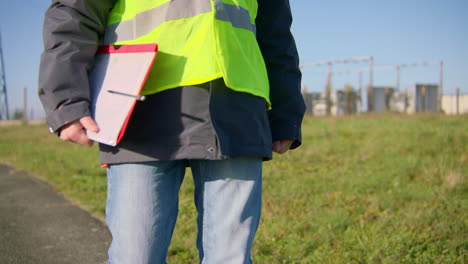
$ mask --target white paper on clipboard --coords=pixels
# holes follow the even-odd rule
[[[88,137],[93,140],[107,145],[116,146],[123,136],[131,114],[153,64],[157,50],[157,44],[145,44],[141,45],[101,46],[95,58],[95,64],[89,76],[90,84],[91,110],[92,116],[96,122],[100,130],[96,133],[87,131]]]

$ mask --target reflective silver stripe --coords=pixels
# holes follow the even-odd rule
[[[101,41],[102,44],[109,44],[117,42],[136,39],[150,33],[158,26],[167,21],[191,17],[211,11],[211,5],[210,0],[172,0],[157,7],[138,14],[132,19],[113,24],[108,26]],[[229,22],[235,27],[246,29],[255,33],[255,25],[252,24],[248,10],[236,5],[225,4],[220,0],[215,0],[216,14],[216,19]]]
[[[242,7],[228,4],[224,3],[220,0],[215,0],[216,14],[216,19],[228,22],[230,22],[234,27],[241,28],[251,31],[254,33],[256,32],[256,26],[251,23],[251,18],[248,10]]]
[[[209,12],[211,11],[211,5],[209,0],[172,0],[157,7],[143,12],[136,15],[135,18],[110,25],[106,29],[103,39],[101,40],[102,44],[109,44],[121,41],[132,40],[148,34],[158,26],[167,21],[190,17]]]

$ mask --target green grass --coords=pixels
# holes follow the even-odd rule
[[[284,155],[276,155],[274,161],[264,163],[264,192],[262,221],[253,251],[254,263],[466,263],[468,247],[467,211],[468,207],[468,116],[452,117],[432,115],[409,116],[391,115],[363,115],[359,116],[336,118],[306,118],[303,127],[303,147]],[[0,161],[29,171],[49,182],[71,199],[102,218],[104,211],[106,182],[104,169],[99,167],[97,148],[81,147],[59,141],[42,126],[23,126],[19,127],[0,127]],[[197,263],[195,213],[192,200],[193,184],[191,177],[187,177],[181,192],[180,213],[169,257],[169,263]]]

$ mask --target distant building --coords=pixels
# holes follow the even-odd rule
[[[356,92],[352,90],[345,91],[339,90],[331,93],[330,97],[332,105],[331,110],[331,115],[339,115],[352,114],[357,113],[361,106],[360,98]],[[327,114],[326,109],[326,104],[325,97],[324,93],[314,92],[316,93],[305,93],[303,94],[306,106],[306,113],[311,114],[317,116],[324,116]]]
[[[407,112],[409,102],[409,98],[407,93],[405,92],[401,92],[395,91],[397,92],[394,92],[390,100],[390,105],[389,103],[390,109],[390,111],[394,112],[405,113]]]
[[[413,89],[410,95],[408,113],[429,112],[439,112],[439,104],[438,100],[439,96],[439,86],[435,84],[414,84]]]
[[[392,87],[373,87],[373,102],[374,112],[385,112],[387,111],[405,113],[432,112],[436,113],[439,112],[439,86],[435,84],[414,84],[411,92],[405,91],[401,92]],[[361,108],[362,102],[358,93],[347,86],[346,91],[341,90],[335,91],[330,94],[331,108],[331,115],[337,116],[341,115],[359,113]],[[442,95],[441,102],[442,112],[449,115],[458,114],[468,114],[468,94],[461,94],[457,95]],[[304,92],[303,94],[306,105],[306,113],[312,115],[319,116],[323,116],[327,115],[327,107],[324,93],[314,92]]]
[[[303,95],[306,106],[306,114],[314,115],[315,114],[314,110],[314,106],[322,100],[322,96],[321,93],[317,92],[311,92],[313,93],[304,92]]]
[[[391,87],[373,87],[373,91],[372,95],[373,101],[373,112],[377,112],[378,113],[382,112],[391,111],[391,103],[393,96],[395,92],[395,88]]]
[[[333,93],[332,92],[331,99],[332,97],[333,106],[331,110],[333,115],[338,115],[353,114],[357,113],[358,110],[360,106],[360,99],[358,95],[354,90],[350,89],[344,91],[343,90],[339,90]]]
[[[468,94],[460,94],[459,96],[455,95],[443,95],[442,98],[442,111],[446,114],[452,115],[457,114],[468,114]],[[458,108],[458,113],[457,111]]]

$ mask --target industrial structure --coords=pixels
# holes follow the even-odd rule
[[[5,68],[4,63],[4,58],[2,48],[1,34],[0,36],[0,120],[7,120],[9,119],[8,106],[7,94],[6,85]]]
[[[409,109],[410,113],[425,112],[434,112],[432,113],[440,112],[441,108],[440,109],[439,101],[441,100],[439,92],[439,86],[432,84],[414,84],[413,90]]]
[[[334,73],[333,68],[334,64],[343,64],[359,62],[363,61],[368,63],[369,67],[368,69],[369,73],[368,98],[372,96],[372,92],[370,89],[373,85],[374,59],[373,56],[366,56],[362,57],[356,57],[340,59],[331,60],[315,62],[311,63],[301,64],[299,68],[328,65],[327,82],[324,93],[324,95],[325,110],[327,115],[332,114],[332,109],[333,105],[332,100],[332,78]],[[372,100],[368,100],[368,108],[371,112],[373,108]]]
[[[365,111],[370,112],[385,112],[389,111],[396,112],[412,113],[421,112],[443,112],[443,105],[443,61],[419,62],[415,63],[377,66],[374,65],[374,56],[367,56],[333,60],[302,64],[300,68],[328,65],[327,80],[323,93],[308,93],[306,87],[303,91],[305,101],[308,108],[306,112],[316,115],[335,115],[348,114]],[[403,68],[423,66],[428,66],[431,65],[439,65],[439,83],[415,83],[411,91],[400,91],[400,72]],[[335,91],[332,88],[332,79],[334,75],[349,74],[352,73],[359,73],[359,89],[354,89],[349,85]],[[396,77],[394,86],[374,86],[373,81],[374,71],[395,69]],[[333,65],[339,63],[359,62],[364,61],[368,63],[368,67],[363,68],[333,71]],[[369,82],[365,90],[363,89],[362,80],[362,74],[367,71],[369,78]],[[364,111],[361,107],[367,104],[367,109]]]

